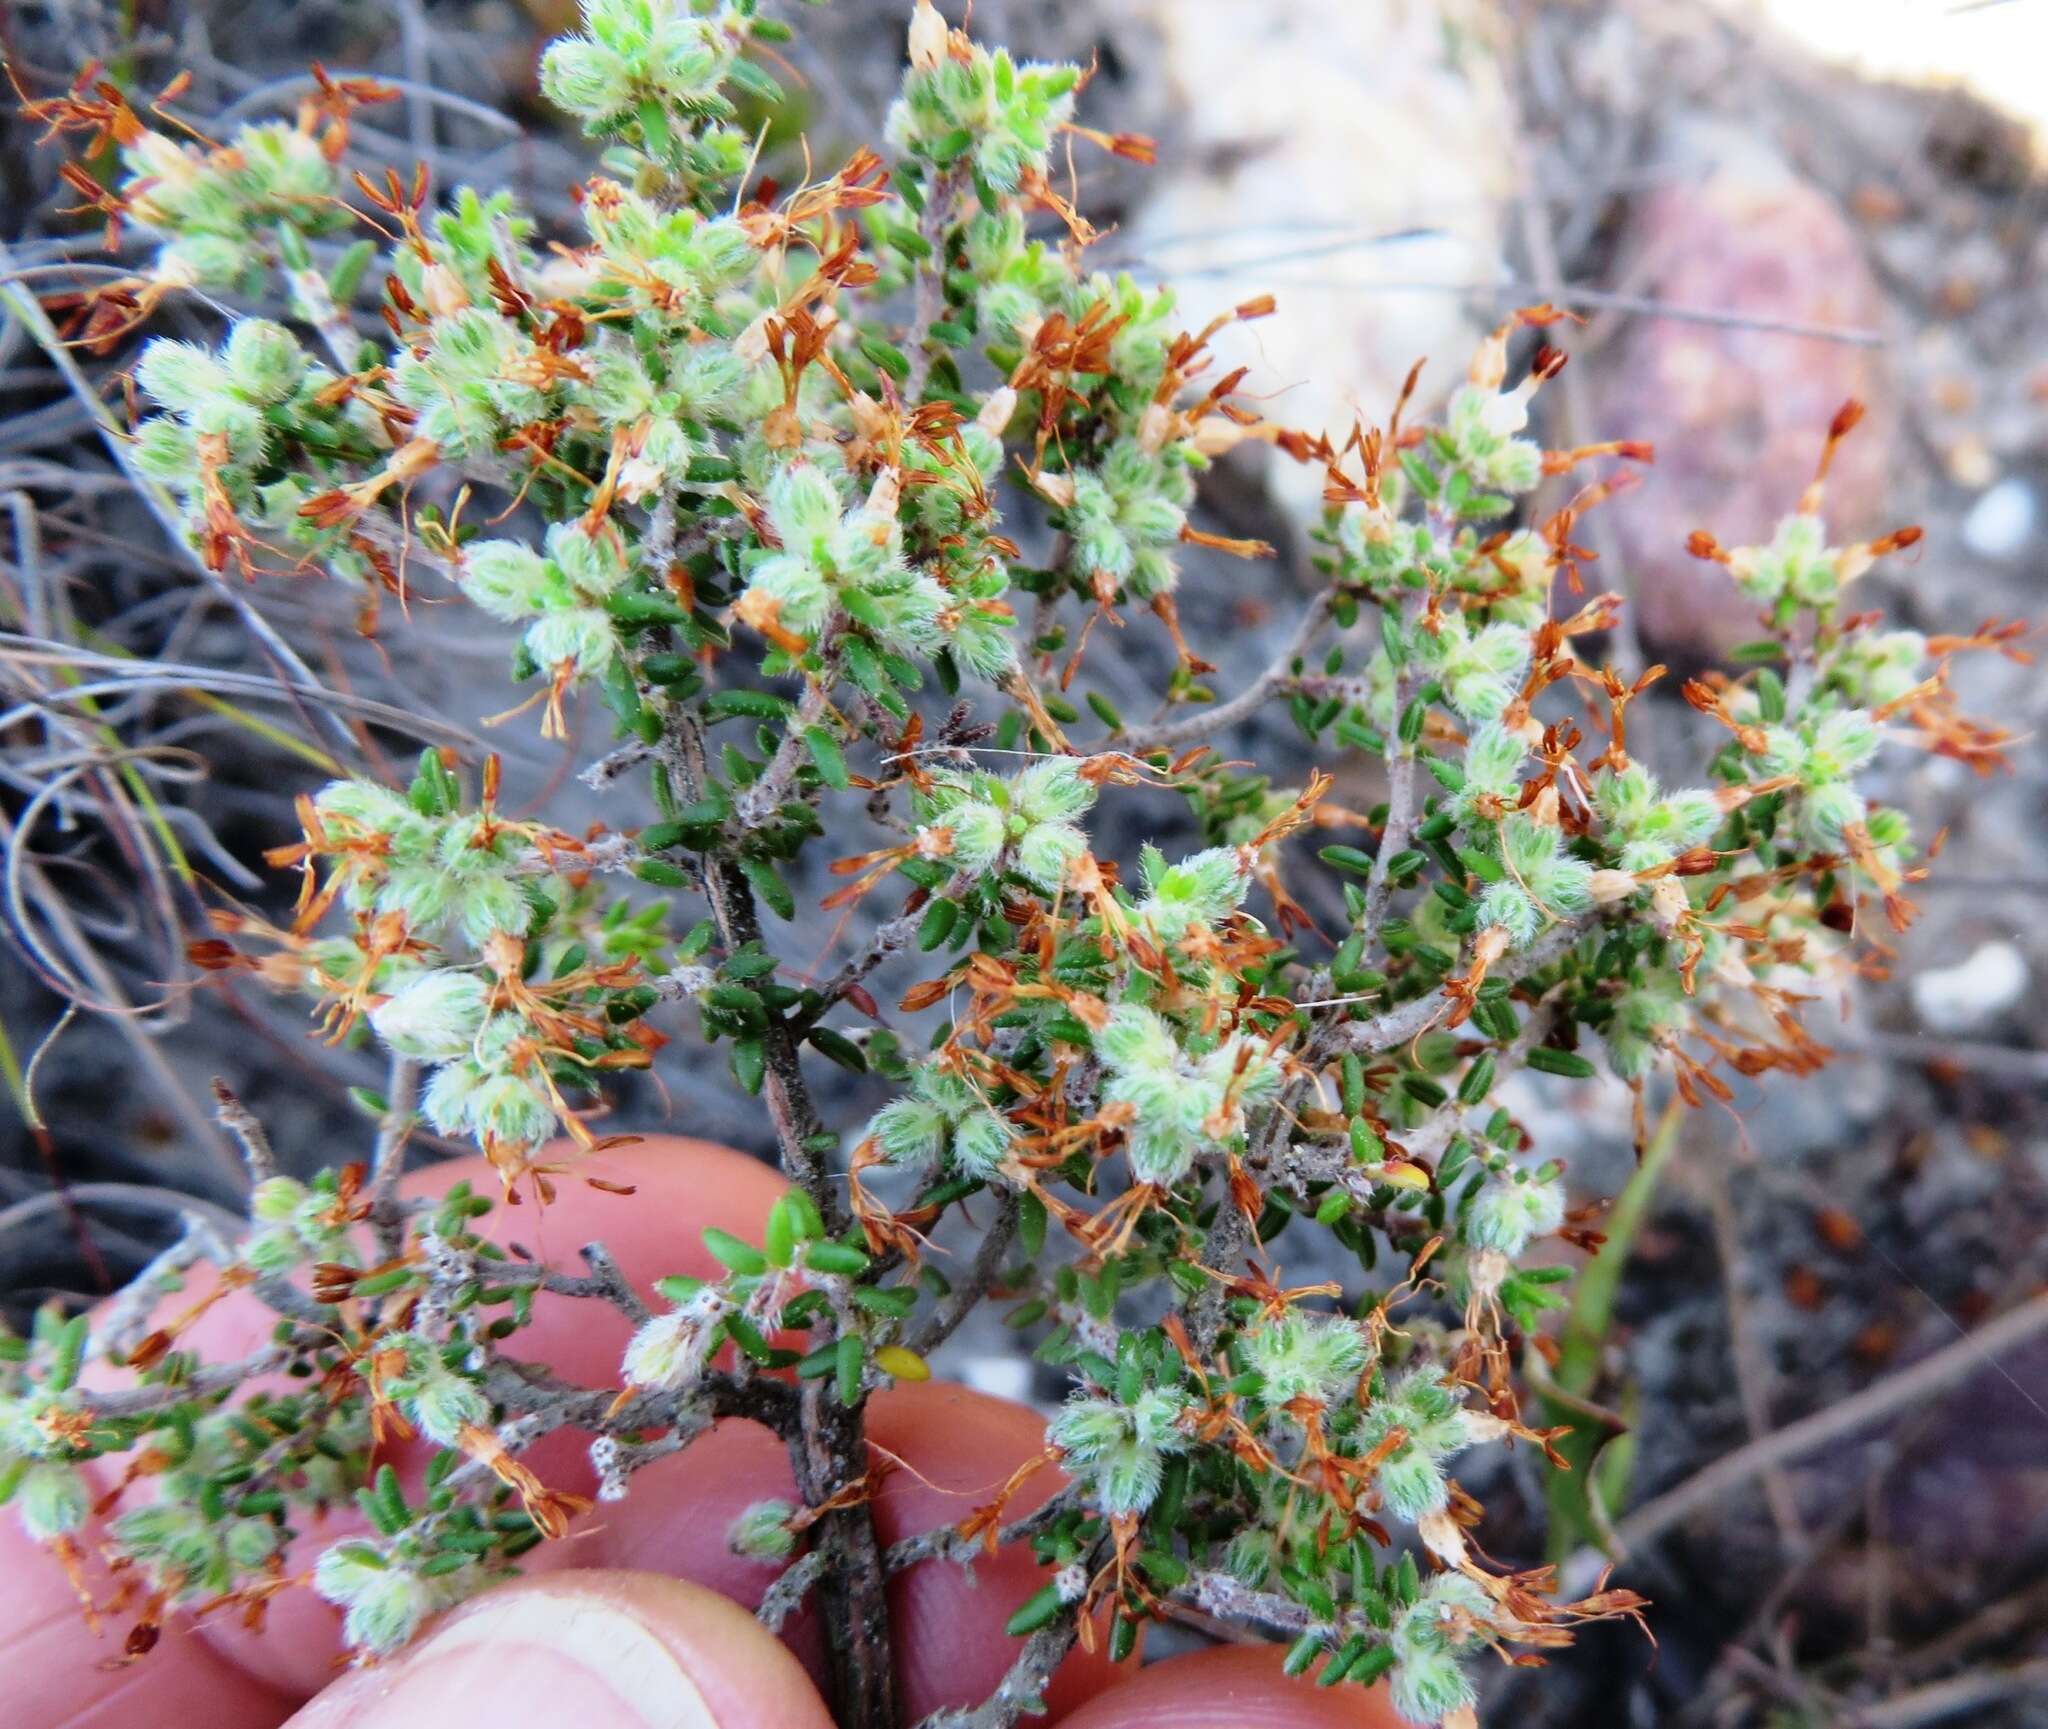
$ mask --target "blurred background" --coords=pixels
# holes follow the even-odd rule
[[[1546,443],[1653,439],[1659,459],[1638,491],[1588,524],[1593,582],[1633,597],[1613,659],[1689,672],[1756,632],[1732,590],[1683,553],[1692,528],[1753,541],[1792,505],[1843,398],[1871,406],[1830,487],[1829,517],[1853,537],[1920,522],[1926,541],[1867,580],[1870,602],[1931,633],[2042,613],[2048,536],[2048,0],[979,0],[973,27],[1029,56],[1096,62],[1082,118],[1160,138],[1154,169],[1075,153],[1101,264],[1180,284],[1188,321],[1270,289],[1280,313],[1239,333],[1270,418],[1313,429],[1382,419],[1413,362],[1436,399],[1506,309],[1547,298],[1582,313],[1562,382],[1539,397]],[[1612,1516],[1561,1503],[1527,1449],[1473,1463],[1496,1561],[1565,1560],[1569,1585],[1589,1586],[1602,1546],[1623,1558],[1615,1578],[1652,1596],[1655,1650],[1633,1630],[1596,1629],[1545,1674],[1492,1674],[1486,1722],[1553,1727],[2048,1725],[2048,768],[2034,740],[2048,706],[2040,668],[1987,655],[1956,663],[1965,707],[2022,735],[2004,776],[1901,753],[1878,791],[1947,845],[1889,971],[1811,1015],[1838,1060],[1812,1083],[1767,1086],[1686,1118],[1668,1157],[1637,1171],[1621,1090],[1521,1083],[1512,1101],[1584,1199],[1626,1192],[1627,1217],[1574,1324],[1586,1347],[1559,1396],[1615,1433],[1597,1466]],[[115,399],[131,346],[66,379],[11,317],[0,321],[0,1042],[0,1301],[15,1320],[52,1293],[83,1302],[134,1270],[186,1206],[236,1208],[241,1173],[208,1113],[208,1079],[226,1077],[300,1169],[361,1157],[368,1132],[349,1090],[381,1083],[375,1053],[314,1043],[299,1003],[186,961],[210,906],[286,907],[260,855],[291,836],[290,798],[342,768],[393,774],[427,741],[505,754],[510,791],[563,826],[639,819],[573,778],[604,747],[600,715],[564,750],[481,718],[505,707],[506,644],[430,594],[365,624],[361,592],[305,576],[209,583],[164,535],[109,462],[79,383]],[[292,111],[309,60],[394,81],[405,98],[358,121],[359,165],[430,163],[438,186],[512,187],[562,232],[588,155],[537,103],[535,54],[573,15],[565,0],[8,0],[0,52],[31,94],[49,95],[95,59],[146,91],[192,72],[176,110],[206,124]],[[1205,526],[1280,546],[1274,566],[1197,565],[1182,588],[1188,633],[1227,691],[1272,657],[1306,592],[1314,477],[1231,460],[1204,493]],[[874,135],[900,72],[902,0],[841,0],[798,15],[796,126],[821,164]],[[62,297],[117,267],[10,99],[0,104],[0,273]],[[762,1115],[687,1036],[617,1097],[617,1129],[671,1127],[767,1152]],[[957,1336],[947,1370],[989,1390],[1044,1401],[1059,1390],[995,1322]],[[1088,660],[1097,688],[1135,715],[1171,663],[1161,634],[1100,632]],[[1111,849],[1191,838],[1177,802],[1137,793],[1105,804]],[[1630,743],[1672,773],[1704,758],[1692,715],[1673,699],[1655,701]],[[859,940],[823,916],[801,918],[782,948],[806,972]],[[1279,712],[1230,740],[1233,754],[1284,767],[1298,737]],[[827,1095],[836,1128],[854,1129],[879,1095],[844,1078]],[[213,311],[169,307],[157,328],[210,336]],[[1309,1243],[1276,1249],[1291,1275],[1318,1276]],[[1377,797],[1359,765],[1343,802]]]

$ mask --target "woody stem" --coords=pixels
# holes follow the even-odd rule
[[[904,346],[910,367],[903,383],[903,402],[914,409],[922,398],[933,360],[929,340],[931,329],[944,312],[945,240],[951,228],[965,182],[964,170],[957,164],[939,173],[925,190],[925,205],[918,222],[918,232],[931,254],[920,262],[914,288],[912,325]]]
[[[818,1518],[814,1529],[819,1551],[826,1556],[818,1586],[829,1669],[829,1698],[840,1729],[896,1729],[898,1714],[884,1569],[867,1496],[855,1495]],[[820,1126],[788,1022],[772,1016],[762,1039],[765,1058],[763,1088],[784,1171],[810,1194],[832,1235],[846,1229],[848,1215],[816,1144]],[[861,1481],[867,1470],[863,1404],[843,1405],[831,1385],[821,1379],[805,1384],[796,1431],[789,1438],[793,1474],[806,1507],[821,1508]],[[714,920],[728,953],[760,941],[762,932],[751,886],[730,851],[707,855],[704,882]],[[708,775],[702,735],[693,720],[679,720],[664,746],[690,799],[700,797]]]

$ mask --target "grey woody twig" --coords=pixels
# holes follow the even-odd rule
[[[1240,692],[1220,704],[1208,706],[1178,720],[1133,729],[1112,739],[1114,746],[1135,755],[1175,749],[1223,735],[1250,718],[1276,696],[1285,694],[1294,678],[1298,661],[1310,651],[1328,621],[1334,601],[1327,591],[1316,596],[1305,609],[1292,637],[1274,661]]]
[[[234,1138],[243,1154],[252,1188],[277,1174],[276,1156],[261,1122],[246,1107],[221,1078],[216,1077],[211,1085],[218,1119]]]
[[[1832,1406],[1783,1427],[1730,1453],[1628,1514],[1617,1523],[1618,1558],[1625,1559],[1767,1471],[1801,1459],[1937,1395],[1990,1367],[1996,1369],[2000,1358],[2048,1331],[2048,1293],[2042,1293],[1984,1324],[1927,1357]]]

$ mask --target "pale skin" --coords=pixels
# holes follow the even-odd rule
[[[0,1690],[12,1729],[279,1729],[831,1729],[812,1675],[821,1672],[815,1621],[799,1613],[778,1639],[748,1612],[778,1568],[732,1556],[724,1538],[736,1513],[753,1501],[793,1493],[782,1445],[764,1430],[737,1420],[637,1477],[629,1500],[586,1514],[567,1538],[532,1555],[527,1578],[484,1594],[445,1617],[396,1657],[367,1670],[341,1669],[338,1615],[303,1588],[280,1595],[260,1636],[219,1617],[200,1626],[174,1619],[147,1658],[122,1664],[119,1621],[95,1636],[59,1566],[0,1515]],[[556,1261],[600,1237],[646,1297],[658,1275],[712,1271],[698,1234],[706,1224],[754,1236],[784,1180],[762,1165],[706,1143],[659,1137],[590,1162],[590,1174],[636,1186],[629,1200],[565,1180],[554,1207],[501,1209],[486,1226]],[[1139,1669],[1078,1652],[1054,1680],[1048,1724],[1095,1729],[1398,1729],[1380,1694],[1283,1678],[1278,1648],[1222,1647]],[[887,1472],[875,1506],[884,1543],[962,1520],[1043,1444],[1038,1417],[1023,1406],[934,1382],[886,1391],[871,1402],[867,1434]],[[1021,1547],[977,1564],[973,1586],[952,1563],[924,1562],[892,1584],[897,1661],[907,1723],[941,1708],[980,1702],[1015,1653],[1002,1623],[1042,1577]],[[626,1323],[605,1306],[543,1297],[521,1352],[593,1387],[614,1384]],[[189,1342],[229,1358],[267,1331],[267,1312],[233,1298],[205,1317]],[[589,1489],[584,1437],[566,1432],[538,1443],[526,1459],[552,1486]],[[412,1190],[432,1194],[465,1175],[483,1191],[490,1172],[473,1159],[418,1173]],[[1045,1470],[1010,1505],[1025,1512],[1059,1485]],[[301,1542],[296,1568],[344,1528],[338,1525]]]

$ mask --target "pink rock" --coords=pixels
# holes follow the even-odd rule
[[[1810,479],[1830,421],[1846,398],[1861,398],[1871,411],[1833,466],[1824,510],[1838,539],[1860,537],[1895,526],[1886,508],[1896,425],[1880,349],[1808,336],[1634,313],[1616,340],[1588,367],[1591,409],[1600,437],[1650,439],[1658,453],[1640,488],[1605,511],[1617,568],[1592,580],[1631,592],[1639,631],[1650,653],[1698,662],[1758,635],[1756,611],[1718,568],[1693,560],[1684,549],[1689,532],[1705,527],[1728,547],[1764,541]],[[1702,179],[1659,189],[1639,202],[1633,218],[1634,292],[1671,305],[1802,324],[1869,330],[1884,328],[1885,302],[1846,217],[1826,196],[1766,158],[1716,169]]]

